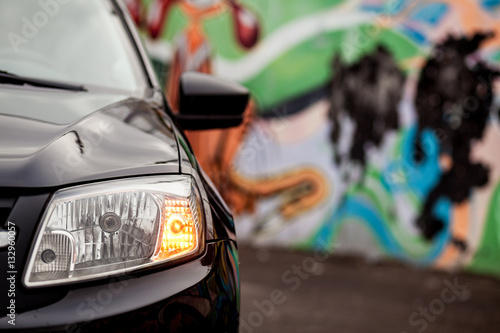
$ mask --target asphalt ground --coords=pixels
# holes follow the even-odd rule
[[[415,333],[500,332],[500,280],[466,273],[454,273],[424,270],[393,262],[370,262],[354,257],[343,257],[279,250],[254,249],[247,246],[240,246],[241,306],[240,333],[257,332],[336,332]]]

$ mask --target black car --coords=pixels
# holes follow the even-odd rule
[[[0,283],[1,301],[0,330],[75,332],[237,332],[239,319],[239,287],[238,254],[232,215],[217,191],[198,165],[182,129],[202,129],[231,127],[239,124],[248,99],[248,91],[237,85],[202,74],[185,73],[180,82],[180,111],[174,114],[167,103],[124,5],[116,0],[16,0],[0,2]]]

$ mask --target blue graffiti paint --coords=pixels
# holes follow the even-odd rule
[[[433,26],[437,25],[442,19],[449,10],[448,5],[441,3],[434,3],[425,6],[419,9],[414,13],[410,16],[411,20],[421,22]]]
[[[374,234],[385,253],[393,257],[424,265],[430,264],[437,259],[448,243],[451,236],[449,228],[446,226],[443,231],[436,236],[429,251],[423,256],[416,258],[408,254],[391,232],[388,223],[377,209],[375,204],[362,194],[355,193],[346,197],[332,215],[317,232],[314,243],[315,248],[323,249],[331,243],[335,236],[339,225],[346,220],[351,219],[362,222]],[[422,148],[425,154],[420,163],[414,163],[415,147],[415,137],[418,129],[414,126],[406,131],[403,137],[401,154],[400,158],[391,162],[383,173],[382,182],[392,195],[398,192],[414,193],[420,200],[420,205],[424,202],[425,198],[438,182],[442,174],[439,165],[439,159],[440,145],[437,137],[434,132],[427,130],[422,131]],[[450,200],[442,197],[434,208],[434,214],[448,224],[451,218],[451,210],[452,206]],[[397,177],[386,176],[396,171],[397,169]]]
[[[412,40],[413,41],[421,45],[426,44],[427,42],[427,38],[425,34],[421,32],[417,31],[417,30],[405,24],[401,24],[397,29],[402,34],[406,36]]]
[[[428,253],[421,257],[417,258],[408,255],[398,241],[393,235],[387,225],[387,223],[376,210],[374,206],[359,197],[354,196],[346,200],[344,206],[338,210],[318,233],[315,243],[315,248],[325,250],[324,245],[331,243],[332,239],[335,235],[335,227],[344,221],[351,219],[364,223],[376,238],[383,251],[392,257],[399,259],[413,262],[420,265],[428,265],[435,261],[444,249],[450,239],[450,235],[448,229],[436,236]],[[451,205],[449,201],[444,200],[439,203],[440,214],[448,220]]]
[[[493,10],[500,5],[500,0],[481,0],[481,5],[487,10]]]
[[[382,13],[386,12],[385,8],[384,7],[380,5],[364,4],[362,4],[360,9],[363,11],[365,11],[375,13]]]
[[[393,194],[410,191],[416,194],[419,199],[423,201],[429,193],[438,183],[442,174],[439,167],[439,157],[440,147],[439,140],[433,132],[427,129],[422,132],[421,137],[424,154],[424,158],[418,163],[414,162],[417,153],[415,149],[415,138],[417,131],[417,127],[413,126],[404,133],[402,140],[401,157],[389,163],[387,167],[383,172],[382,184]]]
[[[390,15],[396,15],[403,11],[412,2],[417,0],[390,0],[392,1],[378,2],[373,2],[363,3],[360,8],[360,10],[365,11]]]
[[[398,14],[406,8],[410,3],[414,1],[415,0],[391,0],[393,1],[389,1],[386,6],[388,12],[394,15]]]

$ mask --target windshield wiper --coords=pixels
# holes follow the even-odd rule
[[[21,76],[4,71],[0,71],[0,84],[28,85],[38,87],[56,89],[66,90],[73,91],[88,91],[85,87],[81,85],[75,85],[63,83],[56,82],[48,80],[41,79],[37,79],[26,77]]]

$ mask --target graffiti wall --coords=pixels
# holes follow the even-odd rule
[[[148,0],[129,0],[128,5],[137,23],[141,26],[147,45],[174,109],[177,104],[177,82],[181,73],[190,70],[212,73],[240,82],[251,90],[253,98],[244,124],[235,130],[188,133],[200,162],[235,211],[239,239],[259,246],[278,246],[308,250],[317,248],[364,255],[372,258],[390,257],[421,265],[465,269],[481,273],[500,275],[500,137],[497,69],[500,59],[500,0],[345,0]]]

